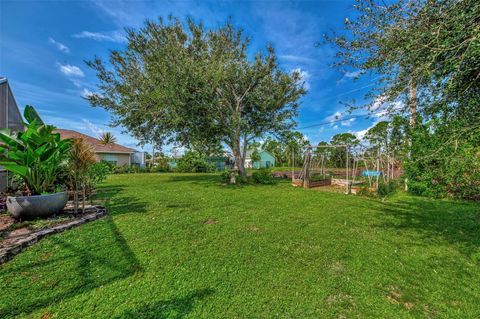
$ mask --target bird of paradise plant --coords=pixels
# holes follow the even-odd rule
[[[27,122],[24,131],[17,132],[13,132],[8,129],[0,129],[0,165],[7,170],[20,176],[31,194],[35,195],[47,193],[53,191],[56,178],[62,168],[62,166],[68,159],[72,141],[68,139],[61,140],[60,134],[54,132],[55,127],[44,123],[36,111],[33,106],[27,105],[24,111],[24,116]]]

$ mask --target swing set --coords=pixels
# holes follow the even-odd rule
[[[387,184],[395,175],[395,161],[394,157],[387,154],[382,154],[379,148],[374,156],[366,156],[370,153],[361,147],[354,149],[348,145],[319,145],[308,147],[303,154],[303,165],[301,171],[296,171],[292,168],[292,185],[297,187],[312,188],[324,186],[332,186],[338,188],[344,188],[346,194],[355,193],[360,186],[366,186],[377,191],[380,180]]]
[[[352,182],[350,170],[349,145],[320,145],[308,147],[304,153],[304,160],[302,168],[298,173],[292,170],[292,185],[298,187],[311,188],[323,186],[328,186],[345,187],[345,193],[350,194]]]
[[[364,182],[368,183],[368,187],[378,190],[378,186],[381,179],[385,184],[395,177],[395,157],[388,154],[382,154],[378,148],[375,156],[360,156],[354,157],[352,172],[353,182],[355,183],[357,176],[359,180],[363,179]],[[359,163],[363,169],[360,175]]]

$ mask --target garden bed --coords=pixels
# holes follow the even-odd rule
[[[96,205],[86,205],[84,213],[80,212],[74,215],[73,207],[70,203],[62,212],[47,219],[39,219],[31,221],[18,222],[13,217],[6,213],[0,213],[0,264],[4,263],[20,252],[24,249],[32,245],[44,237],[50,235],[64,231],[81,225],[87,222],[95,220],[102,217],[106,214],[106,210],[104,206]]]

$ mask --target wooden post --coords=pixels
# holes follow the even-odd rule
[[[293,145],[292,147],[292,183],[294,183],[295,179],[295,151]]]
[[[376,180],[376,189],[378,192],[379,180],[379,175],[380,163],[379,152],[379,148],[377,151],[377,156],[376,169],[377,173]]]
[[[307,150],[306,155],[307,158],[306,163],[304,175],[303,187],[305,188],[309,188],[310,187],[310,183],[309,179],[310,175],[310,165],[311,157],[310,150]]]
[[[349,178],[349,149],[348,145],[345,147],[346,151],[346,162],[347,160],[346,167],[346,182],[347,180],[346,187],[346,194],[348,194],[350,193]]]

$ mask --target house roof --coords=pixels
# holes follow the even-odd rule
[[[14,131],[20,131],[24,130],[24,125],[22,116],[19,110],[14,96],[12,90],[6,77],[0,77],[0,124],[2,128],[8,128]]]
[[[92,147],[95,153],[121,153],[128,154],[135,153],[136,150],[115,143],[106,145],[104,144],[98,139],[76,131],[70,130],[60,129],[56,129],[55,132],[59,133],[62,139],[72,138],[73,139],[82,139],[88,144]]]

